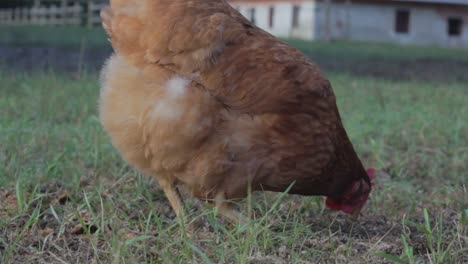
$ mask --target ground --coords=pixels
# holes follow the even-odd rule
[[[468,85],[468,51],[442,49],[431,47],[403,47],[385,44],[335,42],[331,43],[312,43],[295,40],[287,40],[313,58],[330,78],[346,128],[365,166],[378,168],[377,184],[359,222],[352,222],[347,216],[324,208],[322,198],[269,193],[255,193],[240,205],[241,210],[254,219],[247,226],[236,227],[217,218],[212,209],[195,210],[197,203],[192,200],[192,218],[202,220],[201,231],[188,237],[183,226],[178,223],[163,194],[155,181],[139,174],[122,161],[99,124],[96,107],[99,88],[97,71],[110,52],[102,31],[71,28],[1,28],[0,43],[0,144],[0,263],[308,263],[468,263]]]

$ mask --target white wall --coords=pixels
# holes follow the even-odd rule
[[[280,37],[292,37],[312,40],[314,37],[314,25],[315,21],[314,16],[315,2],[309,1],[294,3],[288,2],[287,0],[283,2],[263,3],[253,3],[243,2],[233,3],[233,6],[239,10],[246,18],[250,19],[250,9],[255,8],[256,17],[255,20],[257,26],[274,35]],[[292,29],[293,13],[293,8],[294,4],[300,6],[299,23],[299,27]],[[269,27],[269,8],[274,7],[274,14],[273,27]]]
[[[345,4],[335,4],[331,5],[330,18],[331,37],[336,38],[349,38],[353,40],[394,42],[405,44],[414,44],[448,46],[468,47],[468,11],[463,12],[455,8],[446,8],[442,9],[429,6],[385,5],[353,4],[347,7]],[[395,14],[397,9],[410,10],[410,15],[409,32],[404,34],[395,32]],[[317,21],[315,30],[317,39],[322,39],[326,37],[325,24],[325,18],[326,8],[324,4],[317,4],[316,15]],[[464,18],[463,32],[461,37],[450,38],[447,32],[448,23],[447,19],[452,16]],[[349,25],[345,22],[349,20]]]
[[[276,36],[299,38],[311,40],[330,37],[334,39],[349,39],[363,41],[395,42],[405,44],[413,44],[468,47],[468,10],[447,7],[439,8],[434,6],[408,5],[359,4],[355,3],[348,5],[344,2],[330,4],[329,15],[329,30],[327,34],[326,26],[327,8],[323,2],[307,1],[292,3],[286,0],[283,2],[261,3],[243,2],[234,2],[233,6],[238,8],[245,17],[250,18],[250,8],[256,8],[256,25]],[[396,9],[410,10],[409,32],[404,34],[395,32]],[[449,37],[447,30],[448,24],[447,19],[452,16],[460,17],[464,20],[462,36],[458,37]],[[293,5],[300,5],[299,28],[292,28]],[[273,27],[269,27],[269,7],[275,7],[274,23]]]

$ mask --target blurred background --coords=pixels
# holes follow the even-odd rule
[[[276,36],[284,39],[301,49],[310,56],[326,71],[335,71],[389,78],[420,79],[438,79],[451,78],[467,80],[468,65],[461,55],[467,55],[468,45],[468,0],[289,0],[230,0],[231,4],[254,24]],[[100,25],[99,9],[108,3],[98,0],[1,0],[0,5],[0,58],[4,64],[19,70],[42,69],[52,68],[60,71],[81,73],[83,69],[97,71],[111,51]],[[450,50],[465,49],[460,55]],[[402,44],[408,48],[401,48]]]
[[[249,1],[241,0],[233,0],[232,2],[235,8],[257,25],[273,34],[281,37],[298,38],[308,40],[340,40],[371,41],[408,44],[437,45],[447,47],[468,47],[468,26],[463,26],[464,19],[468,18],[468,1],[462,0],[321,0],[315,1],[253,0]]]
[[[355,147],[365,166],[378,168],[377,185],[367,206],[362,226],[349,225],[344,216],[324,211],[321,198],[287,197],[274,214],[280,224],[293,209],[294,232],[284,226],[258,229],[251,240],[243,240],[243,235],[205,242],[200,248],[209,256],[223,256],[225,263],[239,263],[252,255],[274,256],[275,261],[249,263],[311,263],[390,263],[468,263],[468,0],[230,0],[231,4],[253,23],[299,49],[317,63],[331,81],[344,124]],[[150,263],[191,263],[200,253],[182,244],[165,198],[152,181],[136,172],[121,159],[102,130],[97,114],[100,69],[112,51],[100,23],[99,11],[108,1],[68,0],[0,0],[0,263]],[[271,195],[252,206],[263,216],[277,196]],[[171,248],[185,248],[182,255]]]

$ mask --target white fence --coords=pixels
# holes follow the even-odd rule
[[[101,10],[107,4],[90,2],[88,4],[87,20],[87,24],[88,26],[92,26],[101,25],[100,9]]]
[[[16,8],[14,9],[0,9],[0,25],[86,25],[90,26],[99,25],[101,22],[99,11],[106,4],[89,2],[84,6],[76,2],[70,6],[57,6],[53,5],[49,7]]]

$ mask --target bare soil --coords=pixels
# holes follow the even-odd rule
[[[63,184],[58,182],[44,184],[38,189],[44,199],[37,200],[20,216],[8,224],[6,228],[0,231],[0,237],[7,243],[17,243],[18,247],[10,261],[14,263],[64,263],[97,263],[96,260],[109,261],[110,233],[115,232],[115,226],[108,225],[100,226],[95,218],[103,212],[92,212],[85,208],[77,211],[68,205],[74,201],[83,199],[82,194],[67,189]],[[412,218],[410,225],[401,220],[391,219],[383,215],[363,215],[358,222],[351,221],[346,215],[327,212],[317,215],[299,212],[303,209],[301,196],[287,196],[280,210],[282,217],[286,216],[293,206],[301,215],[308,215],[305,222],[314,234],[303,241],[299,241],[292,247],[281,247],[267,255],[261,255],[250,258],[248,263],[290,263],[290,253],[300,251],[334,252],[333,255],[322,256],[334,263],[392,263],[374,254],[382,252],[399,256],[404,249],[402,245],[402,234],[407,234],[416,256],[423,256],[429,252],[425,235],[416,225],[425,223],[423,218]],[[127,226],[118,231],[126,240],[143,235],[149,236],[147,253],[158,259],[157,239],[165,240],[157,226],[152,226],[146,232]],[[125,206],[123,201],[114,200],[112,189],[108,188],[101,199],[114,201],[116,206],[114,210],[119,211],[125,219],[137,219],[141,213],[149,210],[141,199],[141,204],[134,204],[132,208]],[[152,184],[152,202],[158,214],[166,220],[168,224],[176,221],[175,216],[162,192],[156,184]],[[12,206],[12,211],[18,204],[13,190],[0,190],[0,218],[4,214],[8,214],[8,203]],[[194,233],[202,237],[196,244],[200,249],[204,247],[204,236],[215,237],[220,235],[203,216],[199,229],[201,233]],[[458,223],[458,216],[456,212],[447,209],[442,211],[444,220],[443,230],[456,230]],[[294,222],[285,228],[284,222],[275,220],[270,225],[270,231],[291,233],[294,228]],[[35,208],[40,208],[40,218],[34,226],[29,226],[28,221]],[[81,183],[84,190],[92,188],[96,185],[86,179]],[[464,247],[468,246],[467,237],[461,237],[459,241]],[[460,263],[468,263],[468,254],[460,256]],[[447,234],[443,243],[449,244],[454,238]],[[252,199],[262,199],[257,192]],[[0,242],[0,252],[7,250]],[[99,238],[92,235],[99,231]],[[16,240],[19,233],[22,240]]]

